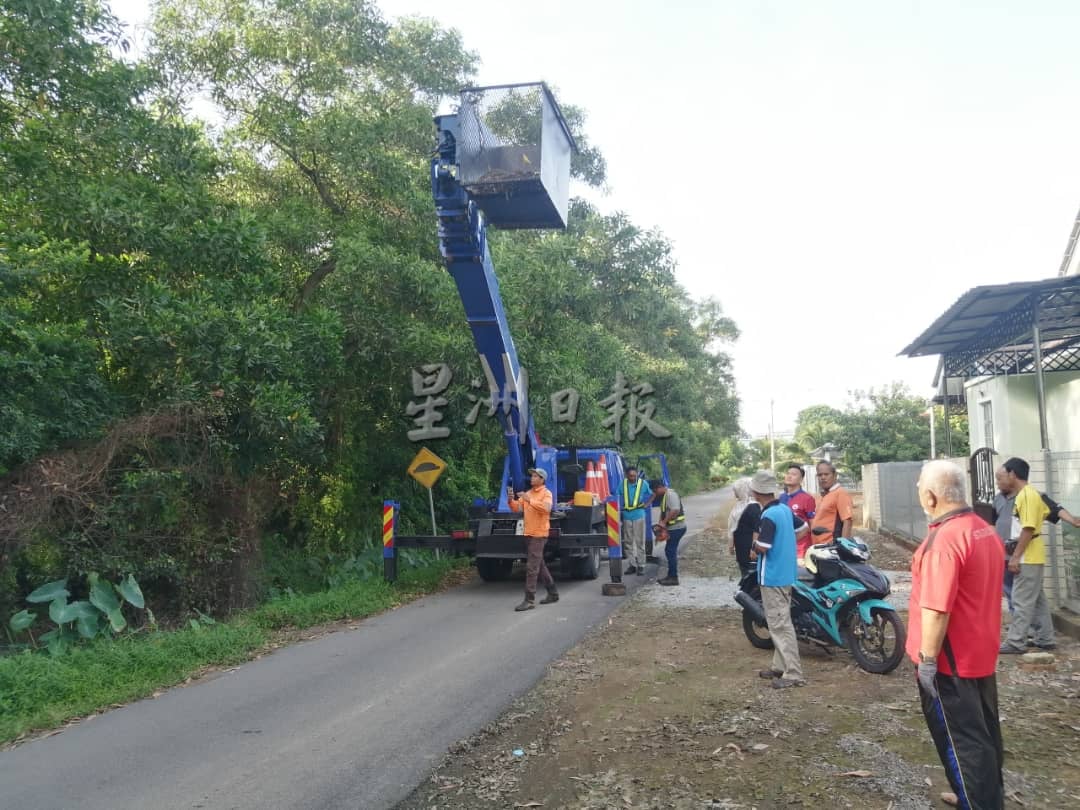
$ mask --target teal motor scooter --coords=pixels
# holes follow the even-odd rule
[[[888,577],[868,562],[870,549],[858,539],[838,538],[831,543],[812,545],[805,555],[805,568],[800,568],[799,577],[792,590],[792,619],[798,639],[827,648],[847,647],[859,666],[870,673],[885,674],[896,668],[904,657],[906,630],[894,607],[886,600],[891,588]],[[751,571],[742,578],[735,600],[743,609],[743,627],[749,641],[758,649],[771,649],[773,645],[764,612],[756,571]]]

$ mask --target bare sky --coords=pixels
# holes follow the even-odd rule
[[[587,134],[608,158],[611,193],[599,203],[606,210],[624,209],[640,226],[660,228],[674,243],[681,282],[694,297],[716,296],[743,332],[733,351],[745,429],[755,435],[766,431],[772,399],[777,430],[790,429],[800,408],[820,403],[844,406],[848,391],[905,380],[916,393],[929,395],[936,359],[897,359],[896,354],[971,286],[1054,277],[1080,202],[1080,58],[1080,3],[967,1],[871,3],[864,0],[731,0],[712,2],[616,0],[458,0],[379,0],[387,16],[424,15],[461,30],[467,46],[482,56],[479,84],[547,80],[561,100],[588,111]],[[129,22],[146,18],[148,2],[113,0],[112,9]]]

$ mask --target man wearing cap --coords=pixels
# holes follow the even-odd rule
[[[514,608],[519,612],[535,608],[537,578],[547,589],[547,595],[540,604],[550,604],[558,601],[559,597],[553,578],[544,561],[544,550],[550,532],[550,515],[553,503],[552,493],[546,486],[546,473],[543,469],[533,468],[529,470],[531,489],[527,492],[519,492],[509,501],[510,509],[523,512],[525,537],[527,546],[527,562],[524,600]]]
[[[658,527],[667,534],[665,553],[667,561],[667,575],[658,581],[658,584],[666,586],[679,586],[678,571],[678,549],[680,541],[687,531],[685,513],[680,496],[661,479],[653,482],[654,491],[660,498],[660,517]]]
[[[622,540],[629,565],[625,570],[625,574],[637,574],[643,576],[645,572],[645,511],[652,503],[654,495],[649,483],[641,477],[637,467],[629,466],[626,470],[626,476],[623,482],[620,493]]]
[[[791,590],[797,578],[796,527],[805,528],[805,522],[794,516],[790,508],[775,497],[778,489],[775,473],[768,470],[760,470],[751,478],[750,487],[752,496],[762,508],[762,515],[752,548],[757,557],[758,577],[766,619],[774,647],[774,653],[771,668],[760,671],[760,677],[771,680],[773,688],[779,689],[805,685],[791,613]]]

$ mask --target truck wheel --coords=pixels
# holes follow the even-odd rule
[[[493,582],[504,581],[509,578],[513,567],[513,560],[509,559],[495,558],[485,558],[481,557],[476,559],[476,566],[481,579],[486,582]]]
[[[600,549],[592,549],[585,556],[574,559],[573,574],[574,578],[579,579],[593,580],[598,577],[600,561]]]

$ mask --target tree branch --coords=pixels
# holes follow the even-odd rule
[[[323,280],[336,269],[336,259],[329,257],[322,261],[318,267],[306,278],[301,287],[298,299],[294,307],[294,311],[302,309],[314,293]]]

